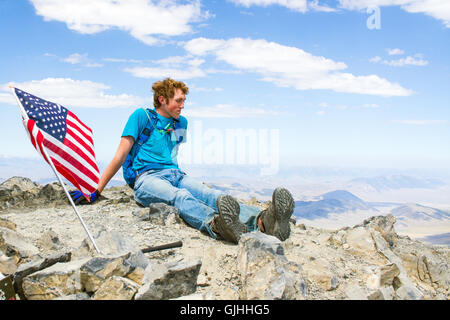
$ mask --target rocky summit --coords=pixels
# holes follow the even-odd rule
[[[78,209],[101,252],[95,250],[58,182],[43,186],[26,178],[14,177],[0,184],[0,278],[11,275],[17,299],[125,300],[166,299],[281,299],[304,300],[330,299],[373,300],[448,300],[450,294],[449,247],[430,245],[397,234],[395,230],[395,217],[391,215],[371,217],[354,226],[333,230],[315,228],[292,221],[290,238],[283,242],[276,238],[257,231],[243,235],[237,245],[213,239],[186,224],[179,218],[176,208],[162,203],[153,204],[150,208],[143,208],[134,201],[132,190],[127,186],[105,189],[99,201],[91,205],[79,205]],[[182,246],[153,252],[147,248],[177,242],[182,240]],[[253,198],[240,201],[265,208],[268,204]]]

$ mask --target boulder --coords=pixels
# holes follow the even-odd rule
[[[409,277],[407,272],[403,265],[401,258],[396,255],[391,249],[391,245],[387,242],[380,232],[372,229],[371,231],[372,237],[376,245],[377,250],[386,257],[389,262],[396,265],[399,270],[398,275],[394,279],[394,290],[403,287],[400,295],[397,295],[398,298],[412,298],[420,300],[424,298],[423,294],[415,286],[412,281]]]
[[[11,275],[16,271],[18,267],[17,260],[15,257],[9,257],[0,252],[0,273],[4,274],[5,275]]]
[[[127,275],[132,270],[132,266],[127,261],[131,253],[115,257],[111,256],[100,256],[92,258],[80,267],[81,282],[86,292],[91,293],[96,292],[111,276],[118,276],[122,277]]]
[[[137,268],[145,269],[149,263],[148,259],[137,245],[133,241],[133,240],[116,231],[107,232],[106,230],[101,230],[97,236],[94,236],[94,240],[101,252],[100,256],[119,256],[129,254],[127,261],[132,267],[132,269]],[[78,258],[89,256],[98,256],[99,254],[95,249],[89,238],[85,238],[79,248],[74,252],[74,256]]]
[[[178,209],[172,206],[168,205],[164,203],[152,203],[149,207],[144,209],[136,210],[132,213],[141,221],[148,221],[153,224],[163,226],[167,226],[172,224],[181,222],[181,218],[179,218],[178,213]]]
[[[33,256],[39,254],[39,249],[30,242],[27,238],[15,231],[6,228],[0,227],[0,251],[4,252],[8,256],[15,256],[20,263],[28,258]]]
[[[307,288],[306,283],[302,277],[302,268],[298,264],[288,261],[284,254],[284,250],[281,241],[273,236],[267,235],[258,231],[253,232],[242,235],[238,245],[238,268],[242,285],[240,293],[240,299],[248,300],[253,299],[265,299],[272,300],[276,299],[295,300],[302,300],[307,298]]]
[[[139,288],[139,285],[129,279],[118,276],[111,276],[104,282],[102,284],[95,293],[92,298],[94,300],[132,300]]]
[[[62,296],[58,297],[52,300],[90,300],[90,296],[86,293],[84,292],[80,293],[79,293]]]
[[[153,264],[146,269],[146,274],[143,281],[143,284],[138,291],[135,297],[135,300],[155,300],[170,299],[188,295],[194,293],[196,289],[198,275],[202,264],[201,260],[193,261],[178,260],[162,264]]]
[[[43,258],[38,258],[30,262],[26,263],[20,265],[14,274],[14,287],[16,291],[21,299],[25,298],[22,286],[23,278],[31,274],[36,272],[47,268],[57,263],[69,262],[71,258],[71,253],[62,251],[48,256]]]
[[[38,239],[36,243],[38,247],[42,250],[46,252],[52,251],[56,251],[60,249],[63,247],[59,239],[59,237],[57,233],[51,229],[46,232]]]
[[[26,276],[23,280],[22,287],[25,299],[32,300],[49,300],[68,295],[82,293],[83,289],[80,279],[80,267],[88,261],[85,260],[78,260],[65,263],[57,263],[50,267]]]
[[[0,216],[0,227],[11,229],[11,230],[16,231],[16,227],[17,228],[16,224],[4,218],[1,218]]]
[[[19,177],[13,177],[0,184],[0,210],[5,210],[11,208],[20,208],[36,206],[34,201],[40,189],[40,185],[34,182],[27,178]]]

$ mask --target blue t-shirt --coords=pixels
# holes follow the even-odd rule
[[[177,156],[179,144],[177,144],[176,132],[168,132],[164,130],[168,125],[173,128],[173,118],[166,118],[158,114],[155,126],[148,140],[141,147],[133,162],[133,170],[140,170],[146,167],[154,165],[154,168],[178,168]],[[136,143],[140,134],[146,126],[151,116],[145,109],[140,108],[134,111],[129,118],[122,133],[122,137],[129,136],[133,137]],[[187,129],[187,119],[180,115],[179,120],[180,124],[179,127],[183,129]],[[186,137],[184,134],[182,142],[186,142]]]

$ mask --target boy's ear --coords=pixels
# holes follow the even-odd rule
[[[158,100],[160,103],[161,104],[165,104],[166,103],[165,99],[166,100],[163,96],[159,96],[158,99]]]

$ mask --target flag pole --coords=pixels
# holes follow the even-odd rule
[[[101,255],[101,253],[94,240],[87,227],[77,209],[63,182],[54,165],[50,157],[47,152],[46,148],[42,143],[43,150],[46,156],[49,161],[51,167],[57,177],[65,192],[65,193],[69,200],[82,225],[97,252]]]
[[[69,200],[82,225],[90,240],[92,242],[95,249],[100,255],[102,253],[101,252],[97,246],[92,236],[77,209],[63,182],[56,169],[50,157],[47,152],[46,148],[43,143],[42,145],[42,149],[54,173],[59,181],[65,192],[65,193]],[[24,118],[27,117],[26,112],[24,111],[18,98],[14,91],[14,87],[10,86],[9,86],[21,110],[21,112]]]

